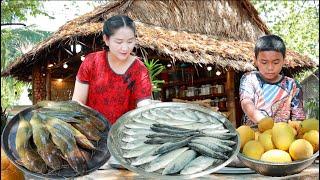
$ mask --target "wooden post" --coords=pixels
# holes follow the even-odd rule
[[[234,74],[234,70],[230,68],[227,72],[227,79],[226,83],[225,88],[227,95],[227,104],[229,111],[230,114],[228,119],[231,121],[235,128],[236,126],[236,117],[235,94],[235,87]]]
[[[34,76],[35,78],[36,73],[33,67],[32,74],[32,104],[35,104],[36,102],[36,82]]]
[[[41,68],[42,64],[41,63],[37,63],[33,65],[32,73],[32,77],[33,93],[33,104],[34,104],[45,99],[46,99],[46,92],[45,81],[45,77],[42,76]]]
[[[60,63],[61,59],[61,49],[58,49],[58,63]]]
[[[46,81],[46,100],[51,100],[51,70],[49,69],[47,70]]]

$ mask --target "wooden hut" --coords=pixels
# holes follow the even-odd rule
[[[2,76],[11,76],[24,81],[32,81],[33,89],[33,103],[44,99],[53,100],[65,100],[71,98],[76,74],[83,56],[89,53],[103,48],[101,33],[103,21],[114,14],[127,14],[136,21],[137,31],[137,46],[134,52],[139,56],[150,59],[159,59],[165,66],[169,63],[174,65],[167,69],[168,75],[178,69],[183,65],[189,66],[190,73],[198,74],[191,79],[174,79],[169,77],[167,83],[163,85],[162,98],[167,101],[173,100],[170,96],[171,87],[176,88],[171,84],[179,85],[178,92],[181,86],[191,85],[198,86],[209,84],[214,85],[224,85],[225,92],[196,97],[200,99],[208,98],[214,100],[221,97],[227,100],[227,107],[223,110],[228,112],[230,120],[235,124],[241,117],[242,112],[237,98],[239,78],[243,72],[256,69],[253,65],[253,43],[259,37],[270,32],[259,17],[257,12],[249,0],[234,1],[230,0],[213,1],[171,0],[146,1],[138,0],[116,0],[99,7],[93,11],[68,22],[50,37],[37,45],[30,51],[17,59],[2,72]],[[309,58],[289,50],[287,57],[289,61],[285,69],[288,73],[294,73],[303,69],[313,67],[314,63]],[[222,72],[221,77],[215,77],[203,74],[210,65],[213,73]],[[196,100],[191,96],[181,99],[190,100]],[[170,92],[167,100],[166,92]],[[77,52],[77,46],[82,48]]]
[[[311,99],[318,99],[319,101],[319,69],[316,69],[314,72],[307,77],[301,81],[302,90],[303,92],[303,96],[304,102]]]

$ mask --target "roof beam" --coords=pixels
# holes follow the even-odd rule
[[[49,68],[51,71],[52,72],[54,72],[54,69],[56,69],[60,67],[65,63],[66,63],[76,60],[77,58],[81,59],[80,58],[82,54],[83,53],[78,53],[80,54],[77,54],[69,58],[65,59],[61,61],[55,65]]]
[[[62,47],[67,53],[73,56],[76,55],[74,53],[64,47]],[[75,51],[74,50],[74,52],[75,52]]]

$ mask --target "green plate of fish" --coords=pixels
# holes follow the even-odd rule
[[[110,134],[108,138],[108,148],[112,156],[123,166],[127,169],[137,173],[142,176],[160,179],[176,178],[193,178],[203,176],[215,172],[229,164],[238,154],[240,147],[239,136],[236,130],[228,119],[220,113],[207,108],[192,104],[172,102],[161,102],[142,107],[128,112],[119,118],[115,124],[111,127]]]
[[[84,106],[74,101],[61,101],[57,102],[51,101],[42,101],[31,107],[20,112],[11,119],[4,128],[2,135],[2,148],[12,162],[20,169],[29,175],[39,178],[71,178],[85,175],[97,169],[107,162],[110,157],[107,145],[107,139],[110,126],[107,120],[101,114],[94,110]]]

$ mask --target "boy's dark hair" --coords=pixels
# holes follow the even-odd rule
[[[285,44],[284,42],[279,36],[275,35],[267,35],[259,38],[256,42],[254,50],[256,59],[259,53],[259,52],[264,51],[275,51],[280,52],[285,58],[286,50]]]
[[[122,27],[128,27],[133,30],[134,34],[136,33],[135,28],[134,22],[132,19],[125,15],[116,15],[111,17],[104,22],[103,29],[103,35],[105,35],[109,37],[115,33],[116,31],[117,30]]]

